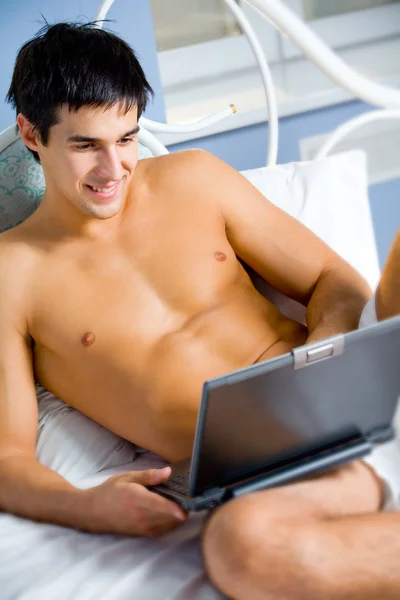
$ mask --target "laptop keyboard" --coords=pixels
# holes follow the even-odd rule
[[[189,471],[188,471],[182,475],[178,475],[174,477],[169,478],[166,482],[163,483],[163,487],[182,494],[187,496],[189,495],[188,490],[188,485]]]

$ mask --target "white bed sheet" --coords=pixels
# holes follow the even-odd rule
[[[157,539],[133,538],[119,536],[90,534],[56,526],[36,523],[6,514],[0,514],[0,596],[2,600],[96,600],[104,598],[108,600],[218,600],[222,598],[207,580],[202,565],[199,537],[204,513],[193,515],[183,526]],[[40,419],[37,448],[40,461],[59,472],[71,482],[82,488],[97,484],[116,473],[162,466],[162,459],[150,453],[138,453],[132,445],[119,438],[38,388]]]

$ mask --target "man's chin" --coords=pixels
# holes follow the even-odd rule
[[[115,216],[119,213],[121,209],[122,203],[119,199],[113,199],[113,202],[111,203],[101,205],[87,202],[81,204],[80,209],[86,215],[100,220],[104,220],[109,219]]]

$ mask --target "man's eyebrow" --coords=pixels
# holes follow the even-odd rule
[[[97,138],[86,136],[78,135],[74,135],[69,137],[68,137],[66,141],[68,142],[81,143],[95,143],[101,141],[99,138]],[[124,134],[119,138],[117,139],[122,139],[136,134],[139,132],[140,128],[141,127],[137,126],[135,128],[129,131]]]

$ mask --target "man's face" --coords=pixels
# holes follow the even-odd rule
[[[137,114],[137,106],[125,112],[119,104],[107,109],[101,107],[96,109],[84,107],[75,112],[69,112],[68,107],[64,105],[59,112],[60,122],[51,127],[47,146],[39,145],[38,151],[46,179],[47,192],[65,199],[86,215],[99,219],[105,219],[115,216],[120,210],[126,194],[127,185],[137,165],[138,155],[137,135],[138,131]]]

